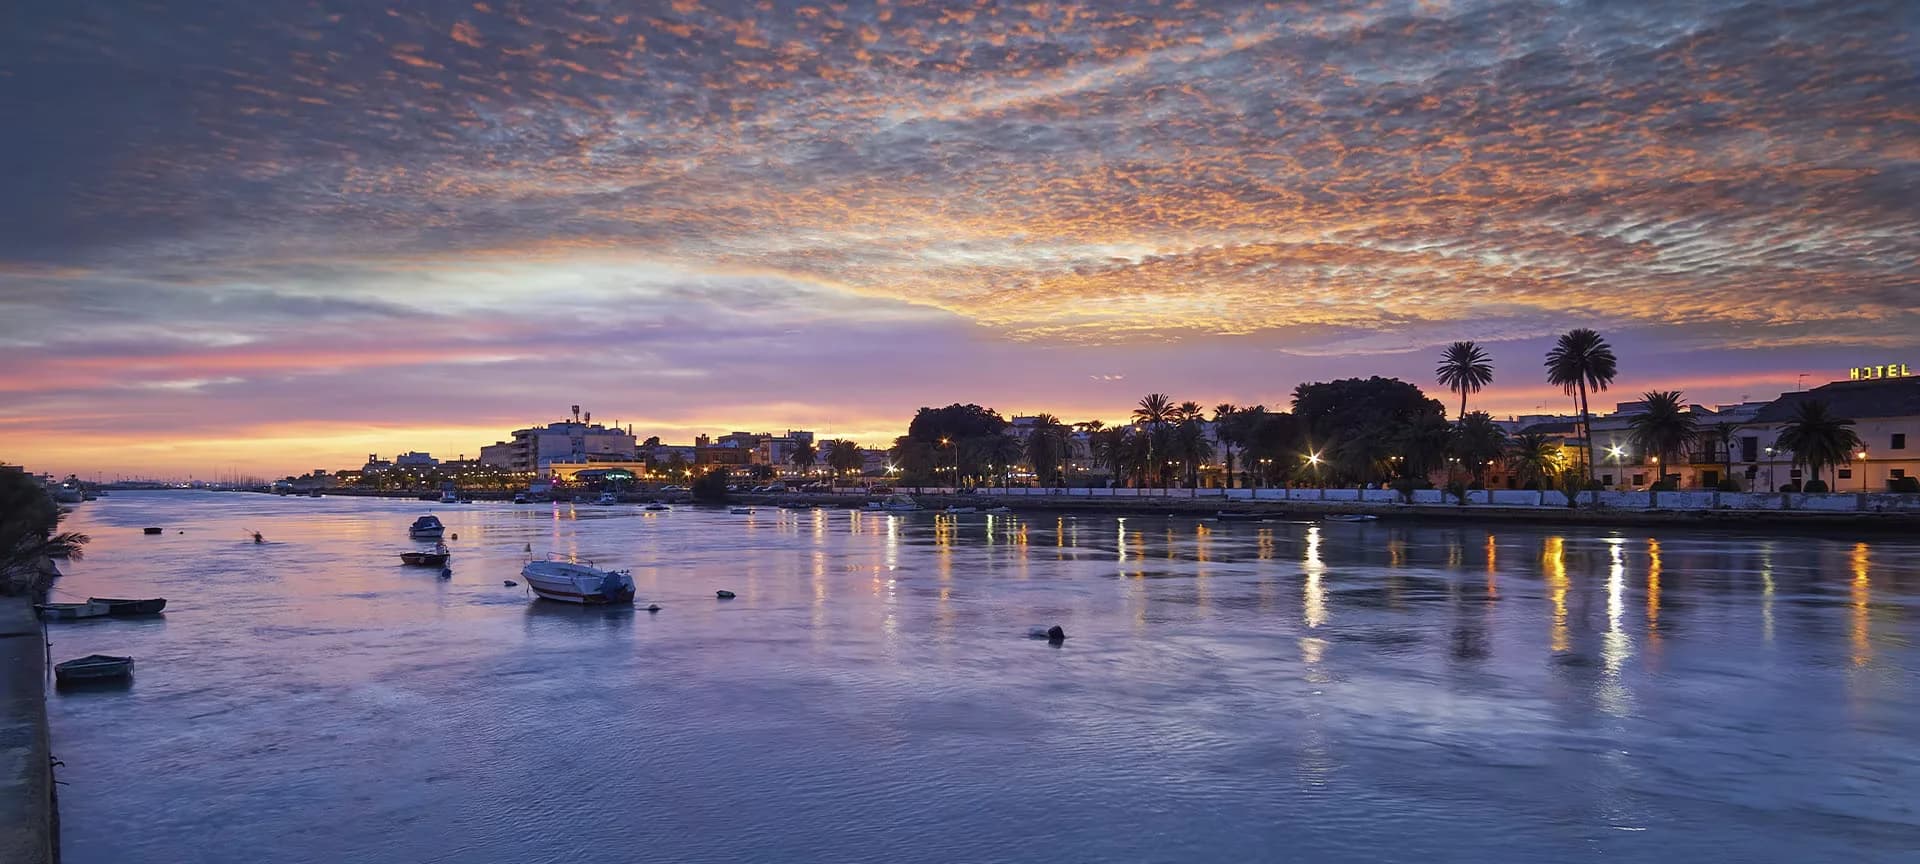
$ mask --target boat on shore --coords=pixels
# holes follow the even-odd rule
[[[1331,514],[1324,517],[1325,521],[1348,522],[1364,522],[1377,520],[1377,516],[1369,514]]]
[[[443,491],[438,499],[438,503],[447,504],[458,504],[460,501],[456,493],[449,491]]]
[[[588,563],[550,559],[525,563],[521,572],[523,579],[537,597],[550,600],[587,605],[598,605],[632,603],[636,589],[629,570],[601,570]]]
[[[439,539],[445,534],[445,527],[438,518],[432,515],[424,515],[417,518],[409,527],[409,535],[416,539]]]
[[[594,504],[600,506],[606,506],[615,505],[621,503],[619,496],[612,492],[604,492],[595,499]]]
[[[114,617],[132,617],[159,614],[165,609],[167,602],[165,598],[132,599],[114,598],[89,598],[89,604],[105,604],[108,608],[107,614]]]
[[[132,657],[95,654],[57,664],[55,668],[56,681],[62,683],[81,681],[110,680],[132,677],[134,661]]]
[[[104,617],[110,614],[110,608],[104,603],[94,600],[76,603],[64,602],[35,604],[35,608],[43,620],[69,620],[98,617]]]
[[[896,494],[879,501],[869,501],[865,509],[876,511],[901,512],[919,511],[925,509],[909,496],[902,494]]]

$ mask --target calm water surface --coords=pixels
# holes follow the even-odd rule
[[[203,493],[121,493],[79,506],[73,524],[96,539],[56,587],[56,596],[167,596],[165,618],[50,624],[55,660],[97,652],[135,654],[138,680],[127,689],[52,695],[66,861],[396,862],[1735,861],[1915,861],[1920,849],[1919,543],[1896,540],[1356,524],[1216,523],[1185,518],[881,515],[826,510],[644,513],[633,507],[472,505]],[[632,568],[642,599],[662,612],[568,608],[509,588],[529,546]],[[431,509],[457,534],[452,579],[397,565],[408,521]],[[1055,622],[1072,637],[1058,648],[1025,634]]]

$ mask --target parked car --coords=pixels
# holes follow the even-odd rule
[[[668,485],[660,488],[658,491],[663,492],[683,492],[687,491],[686,487],[678,485]]]

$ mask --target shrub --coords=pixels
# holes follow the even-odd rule
[[[1909,476],[1891,479],[1889,483],[1889,491],[1900,493],[1920,493],[1920,477]]]
[[[1605,487],[1599,480],[1589,480],[1586,483],[1584,488],[1588,491],[1603,491]]]
[[[1486,488],[1483,482],[1476,480],[1469,484],[1466,488],[1470,491],[1484,491]]]
[[[1799,493],[1801,490],[1800,484],[1796,482],[1790,482],[1780,486],[1777,491],[1784,493]]]
[[[1737,492],[1741,491],[1738,482],[1730,478],[1726,478],[1719,481],[1717,485],[1717,491],[1724,492]]]
[[[1802,492],[1812,494],[1829,493],[1829,486],[1822,480],[1818,479],[1814,479],[1806,482],[1803,486]]]
[[[1654,483],[1649,486],[1649,491],[1656,492],[1662,492],[1675,491],[1677,486],[1676,481],[1669,479],[1663,479]]]
[[[1447,484],[1446,493],[1454,498],[1459,503],[1464,505],[1466,503],[1465,494],[1465,487],[1461,484],[1457,482]]]
[[[1539,481],[1534,479],[1529,479],[1523,484],[1521,488],[1526,491],[1538,491],[1540,488]]]
[[[690,489],[691,498],[697,503],[706,504],[725,504],[728,500],[727,486],[732,482],[730,472],[724,468],[717,468],[695,480]]]

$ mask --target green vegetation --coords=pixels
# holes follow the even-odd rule
[[[1658,473],[1655,486],[1664,481],[1675,461],[1673,457],[1698,439],[1697,419],[1686,410],[1681,391],[1650,391],[1642,394],[1648,409],[1630,420],[1630,439],[1636,448],[1655,457]]]
[[[697,478],[690,487],[690,494],[693,501],[701,504],[722,505],[729,501],[728,485],[732,482],[731,474],[726,468],[722,467],[708,472]]]
[[[1577,395],[1578,410],[1582,419],[1582,433],[1587,442],[1584,449],[1586,476],[1590,482],[1594,479],[1595,454],[1591,431],[1591,415],[1589,405],[1589,391],[1605,392],[1617,375],[1617,360],[1609,344],[1595,330],[1578,328],[1561,335],[1546,357],[1548,382],[1560,386],[1567,395]]]
[[[39,566],[48,557],[79,558],[89,538],[83,534],[72,532],[57,532],[58,525],[64,514],[38,480],[15,468],[0,468],[0,593],[34,593],[45,588]]]
[[[1460,419],[1467,417],[1466,407],[1468,394],[1478,392],[1492,381],[1493,369],[1488,354],[1475,343],[1470,341],[1459,341],[1451,344],[1443,354],[1443,358],[1435,372],[1438,383],[1459,394],[1461,400]]]
[[[1809,399],[1798,404],[1794,418],[1785,424],[1778,438],[1778,446],[1793,452],[1795,464],[1807,465],[1812,478],[1804,487],[1811,493],[1816,482],[1821,485],[1820,491],[1826,491],[1826,485],[1818,480],[1824,468],[1833,468],[1837,472],[1838,466],[1845,464],[1862,445],[1851,420],[1839,418],[1831,414],[1828,403]]]

